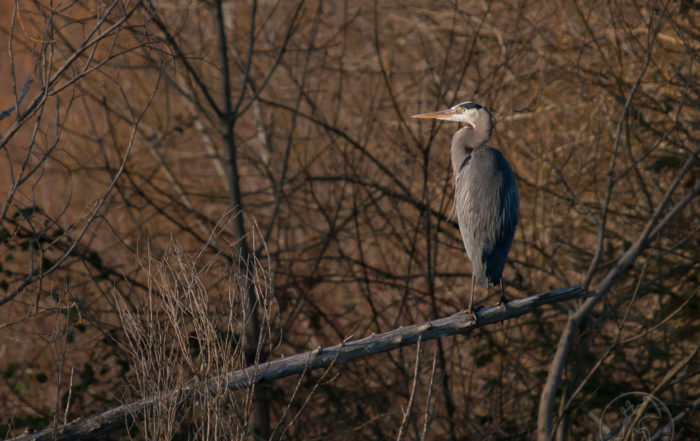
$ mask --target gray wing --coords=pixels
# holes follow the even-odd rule
[[[511,247],[518,220],[518,211],[519,201],[513,171],[501,153],[492,147],[481,147],[472,151],[460,166],[456,183],[455,204],[464,244],[478,282],[483,287],[488,283],[495,284],[499,281],[509,251]]]
[[[500,198],[499,223],[497,230],[496,239],[491,250],[485,248],[483,252],[482,259],[486,267],[486,274],[490,283],[494,285],[499,282],[507,257],[512,245],[516,228],[518,223],[519,199],[514,175],[511,167],[501,153],[497,150],[493,149],[495,152],[496,168],[501,177],[501,181],[499,191]]]

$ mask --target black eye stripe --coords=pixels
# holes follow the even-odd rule
[[[483,108],[484,107],[479,104],[474,102],[466,102],[458,105],[457,107],[464,108],[465,110],[468,109],[476,109],[478,110]]]

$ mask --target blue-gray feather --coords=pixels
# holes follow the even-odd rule
[[[501,152],[492,147],[483,146],[473,149],[460,145],[458,150],[465,155],[456,171],[456,183],[455,204],[460,228],[467,253],[472,264],[474,276],[478,284],[485,287],[499,282],[506,260],[507,255],[511,248],[518,219],[519,200],[513,171]],[[455,147],[454,142],[461,142],[456,134],[453,143],[453,160]]]
[[[486,274],[490,284],[494,285],[500,281],[503,269],[514,239],[515,232],[518,222],[519,198],[513,172],[510,166],[501,153],[497,149],[493,149],[497,158],[497,167],[501,174],[502,183],[499,190],[501,197],[499,220],[500,225],[495,227],[499,230],[497,240],[492,250],[488,253],[485,248],[482,255],[482,261],[486,263]]]

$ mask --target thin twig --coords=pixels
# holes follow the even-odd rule
[[[416,352],[416,356],[414,370],[413,381],[410,394],[408,403],[406,409],[402,412],[403,416],[402,420],[397,436],[396,440],[399,441],[403,438],[403,435],[406,427],[412,410],[415,394],[417,387],[417,382],[419,374],[419,368],[421,348],[421,336],[419,336],[417,343]]]
[[[435,375],[437,359],[437,351],[435,351],[434,354],[429,385],[427,394],[423,428],[421,436],[421,441],[425,441],[432,418],[430,411],[430,405]]]
[[[72,394],[73,384],[74,372],[74,368],[72,365],[71,369],[69,385],[65,411],[64,414],[64,418],[63,425],[67,424],[70,405]]]

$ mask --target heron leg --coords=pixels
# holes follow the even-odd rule
[[[468,308],[458,311],[457,314],[469,314],[473,316],[474,322],[478,324],[478,318],[476,314],[473,309],[473,305],[474,283],[474,277],[472,277],[471,284],[471,288],[469,304]]]
[[[469,304],[468,308],[465,312],[471,314],[474,320],[474,322],[478,324],[478,318],[476,314],[473,309],[473,303],[474,287],[475,280],[474,282],[474,277],[472,274],[471,283],[471,287]]]
[[[472,274],[471,281],[471,287],[469,305],[467,311],[469,312],[473,312],[473,305],[474,285],[474,277]]]
[[[507,310],[507,305],[508,301],[505,295],[505,292],[504,285],[502,277],[500,280],[501,294],[499,301],[496,305],[501,306],[502,309]]]

